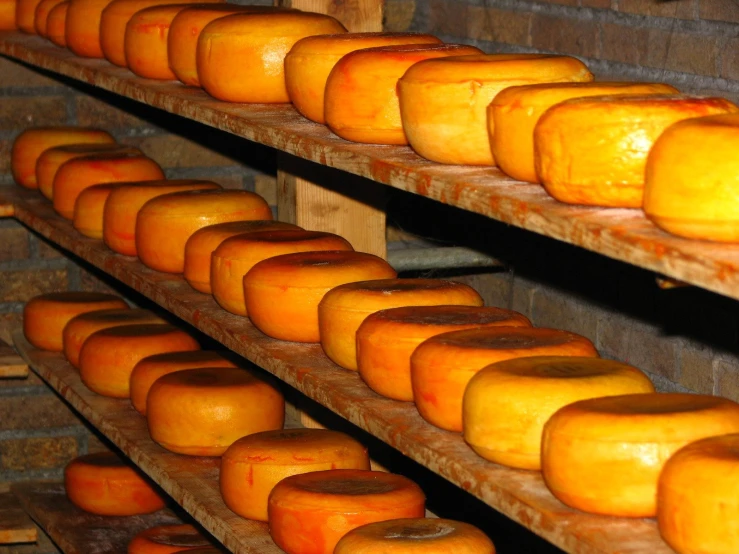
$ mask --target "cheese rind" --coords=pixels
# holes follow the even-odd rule
[[[127,67],[135,74],[144,78],[160,80],[175,80],[176,76],[170,68],[168,58],[168,36],[171,24],[176,15],[188,6],[182,4],[167,4],[149,7],[135,13],[126,24],[124,39],[124,52]]]
[[[105,203],[110,194],[119,185],[116,183],[106,183],[92,186],[81,191],[75,202],[74,212],[72,224],[74,228],[84,236],[95,239],[102,239],[103,231],[103,216]]]
[[[38,5],[41,0],[17,0],[16,15],[16,23],[18,28],[25,33],[32,34],[37,34],[35,26],[35,12]]]
[[[57,5],[64,0],[42,0],[36,5],[34,16],[34,26],[36,34],[45,38],[47,38],[47,30],[48,16],[51,10]]]
[[[104,56],[101,46],[100,24],[103,11],[112,0],[70,0],[66,23],[66,40],[68,48],[77,56],[89,58],[103,58]]]
[[[127,549],[127,554],[171,554],[199,549],[209,546],[210,542],[193,525],[185,524],[178,525],[165,525],[149,528],[137,534],[129,543]]]
[[[56,45],[63,48],[66,47],[66,18],[70,3],[70,0],[64,0],[51,9],[48,16],[46,33],[49,40]]]
[[[16,13],[17,3],[15,0],[0,0],[0,31],[12,31],[17,29]]]

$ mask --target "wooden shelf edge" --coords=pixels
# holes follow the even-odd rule
[[[32,543],[37,541],[37,529],[28,515],[23,509],[15,495],[11,492],[0,493],[0,545],[11,544]]]
[[[0,339],[0,379],[5,378],[25,378],[29,375],[29,370],[28,366],[20,356],[15,351],[12,347]]]

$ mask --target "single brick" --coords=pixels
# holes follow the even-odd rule
[[[36,396],[0,397],[0,430],[23,430],[67,427],[81,425],[80,420],[60,399],[52,394]]]
[[[429,17],[430,32],[435,34],[450,35],[461,37],[467,37],[468,9],[468,5],[465,3],[457,2],[453,0],[430,0],[429,5],[430,12]]]
[[[682,0],[676,1],[654,0],[618,0],[618,10],[625,13],[630,13],[642,15],[663,17],[685,19],[694,19],[696,14],[697,0]]]
[[[692,341],[683,343],[680,352],[680,360],[679,383],[683,386],[697,393],[704,394],[713,394],[714,388],[713,360],[714,358],[713,351],[704,345]]]
[[[164,168],[235,166],[236,162],[231,159],[188,139],[176,135],[165,134],[143,137],[131,137],[121,141],[140,148],[145,154],[153,159]]]
[[[641,62],[643,54],[648,50],[649,30],[610,23],[604,23],[601,27],[602,46],[601,55],[602,59],[637,65]]]
[[[6,470],[21,471],[61,468],[78,455],[78,442],[76,437],[66,436],[62,437],[38,437],[0,441],[0,467]]]
[[[90,126],[102,128],[107,130],[116,129],[121,129],[142,128],[150,126],[146,121],[119,108],[106,101],[86,95],[79,95],[75,97],[75,104],[78,124],[82,126]]]
[[[573,296],[558,292],[550,288],[540,288],[533,292],[531,317],[532,323],[538,327],[546,327],[565,330],[579,334],[586,337],[595,342],[597,338],[598,310],[595,306],[586,304]]]
[[[26,97],[12,96],[2,98],[0,105],[0,130],[17,132],[28,127],[47,125],[61,125],[67,123],[67,115],[66,98],[59,96],[40,96]]]
[[[699,15],[701,19],[714,20],[735,23],[739,23],[739,3],[735,0],[700,0],[700,4]]]
[[[53,270],[43,270],[33,269],[22,271],[3,271],[3,277],[0,281],[0,302],[24,302],[42,293],[63,291],[67,289],[68,283],[67,269]]]
[[[486,306],[492,306],[506,309],[510,309],[511,297],[513,282],[513,278],[511,273],[506,271],[499,271],[499,272],[468,275],[454,277],[454,281],[459,281],[468,285],[478,291],[483,298]]]
[[[721,51],[722,38],[718,36],[709,36],[675,31],[669,32],[653,29],[649,33],[649,41],[647,53],[642,64],[651,67],[714,77],[719,75],[717,60]]]
[[[724,48],[722,58],[721,77],[733,80],[739,80],[739,38],[734,38],[727,41],[726,47]]]
[[[0,224],[0,262],[15,260],[27,259],[30,253],[29,242],[29,235],[28,231],[13,221],[2,221]]]
[[[531,43],[533,47],[553,52],[588,57],[598,57],[599,52],[598,43],[598,25],[592,21],[575,20],[553,17],[543,14],[537,13],[533,15],[531,34]]]
[[[715,367],[716,393],[721,396],[735,401],[739,401],[739,364],[734,360],[724,360],[720,359],[716,361]]]
[[[525,46],[530,45],[529,32],[532,14],[528,12],[510,11],[493,8],[487,8],[479,6],[470,6],[468,9],[469,13],[468,34],[469,38],[486,41]]]

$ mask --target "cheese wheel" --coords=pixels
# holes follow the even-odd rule
[[[48,15],[53,8],[64,0],[41,0],[36,7],[34,15],[34,26],[36,34],[46,38],[47,36],[47,29]]]
[[[322,252],[305,252],[282,255],[263,260],[252,267],[246,274],[243,280],[246,309],[253,324],[261,331],[271,337],[288,341],[315,343],[320,342],[318,319],[318,305],[325,294],[334,287],[351,282],[393,278],[397,277],[395,270],[383,259],[370,254],[350,251],[326,251]]]
[[[182,553],[186,552],[189,554],[223,554],[223,550],[212,547],[203,547],[205,548],[200,548],[184,550],[178,550],[177,553]]]
[[[549,356],[537,356],[511,359],[489,365],[473,376],[465,389],[463,403],[463,424],[465,441],[482,457],[498,464],[522,469],[537,470],[541,469],[541,441],[544,424],[558,409],[579,400],[609,396],[654,392],[654,387],[646,375],[638,369],[616,361],[589,357]]]
[[[35,23],[35,10],[41,0],[17,0],[16,15],[16,23],[19,30],[29,34],[36,34]]]
[[[71,461],[66,467],[64,473],[64,481],[67,497],[77,507],[87,512],[104,516],[130,516],[151,513],[164,507],[165,503],[161,496],[137,470],[112,452],[101,452],[81,456]]]
[[[679,554],[731,554],[739,551],[739,536],[736,529],[736,523],[739,517],[739,434],[728,434],[694,442],[682,448],[667,460],[659,476],[657,500],[657,515],[660,533],[666,542]]]
[[[68,10],[70,4],[70,0],[64,0],[51,9],[48,16],[46,33],[47,37],[51,42],[60,47],[66,47],[66,18]]]
[[[655,224],[668,232],[689,238],[727,242],[739,242],[739,161],[734,154],[739,143],[739,113],[684,120],[671,126],[657,139],[647,159],[645,181],[644,212]]]
[[[191,287],[200,292],[209,294],[212,292],[210,283],[211,257],[216,248],[226,239],[247,232],[269,230],[300,230],[299,226],[283,222],[268,220],[255,220],[251,221],[236,221],[207,226],[195,232],[187,241],[185,247],[185,255],[183,276]]]
[[[66,23],[66,41],[68,47],[76,56],[94,58],[104,58],[101,46],[100,24],[103,11],[112,0],[70,0]]]
[[[114,144],[72,144],[57,146],[43,151],[36,162],[36,178],[38,189],[48,199],[53,199],[53,183],[57,172],[64,163],[72,159],[95,154],[132,155],[142,155],[141,151],[134,147],[112,143]]]
[[[198,39],[196,58],[198,77],[202,87],[209,94],[217,99],[232,102],[265,103],[286,103],[290,101],[285,84],[284,59],[292,46],[299,40],[307,36],[346,32],[344,26],[337,20],[327,15],[309,12],[283,11],[267,14],[234,14],[215,20],[205,26]]]
[[[386,309],[406,306],[451,305],[483,306],[483,300],[474,289],[461,283],[437,279],[385,279],[343,284],[325,294],[318,307],[318,313],[321,344],[324,351],[330,359],[345,369],[357,370],[356,334],[358,329],[367,316],[375,312]]]
[[[98,310],[117,309],[128,309],[128,306],[123,299],[111,294],[84,292],[62,292],[39,295],[33,298],[24,305],[23,318],[23,329],[26,339],[36,348],[57,352],[63,352],[63,331],[68,322],[74,317],[84,313]]]
[[[125,49],[125,43],[126,27],[130,19],[139,11],[151,7],[171,3],[167,0],[112,0],[102,11],[100,22],[100,45],[103,55],[109,62],[122,67],[127,67]],[[177,0],[176,4],[191,4],[198,3],[203,4],[223,2],[225,0]]]
[[[510,86],[539,82],[572,82],[593,81],[593,76],[582,62],[573,57],[541,54],[480,54],[469,56],[459,56],[422,61],[408,69],[398,82],[398,92],[403,128],[411,146],[422,157],[441,163],[471,165],[496,165],[491,150],[486,109],[498,92]]]
[[[574,333],[554,329],[523,327],[488,327],[446,333],[432,337],[418,346],[411,356],[411,379],[415,404],[422,417],[434,425],[443,429],[459,432],[463,431],[462,404],[465,390],[471,378],[483,368],[493,363],[515,358],[538,356],[571,356],[598,357],[598,353],[590,340]]]
[[[661,83],[595,82],[568,82],[566,83],[542,83],[508,87],[497,94],[487,109],[490,142],[496,165],[507,174],[517,180],[538,183],[534,160],[534,127],[543,113],[549,108],[563,101],[573,98],[607,95],[625,95],[671,94],[679,92],[674,87]]]
[[[353,529],[374,522],[402,518],[424,517],[425,509],[425,497],[419,486],[403,476],[384,472],[349,469],[338,469],[299,474],[284,479],[275,486],[270,495],[268,508],[270,533],[276,544],[288,554],[331,554],[341,537]]]
[[[534,136],[536,172],[548,193],[561,202],[609,207],[642,208],[645,168],[647,156],[655,141],[666,128],[680,120],[709,115],[738,112],[739,108],[724,98],[700,98],[677,95],[654,95],[650,96],[600,96],[567,100],[548,109],[541,117],[535,127]]]
[[[192,525],[188,524],[165,525],[149,528],[137,534],[129,543],[127,549],[127,554],[171,554],[186,551],[190,551],[210,546],[210,541]]]
[[[164,178],[164,174],[158,164],[154,160],[140,154],[122,153],[118,154],[97,154],[79,157],[70,160],[61,165],[54,178],[52,195],[54,208],[61,216],[67,219],[73,219],[75,203],[80,192],[86,188],[98,184],[116,182],[139,181]]]
[[[170,27],[173,20],[177,14],[188,6],[184,4],[170,4],[150,7],[137,12],[132,16],[126,25],[124,39],[124,52],[127,67],[135,74],[144,78],[163,80],[175,80],[176,76],[169,67],[167,46]]]
[[[111,194],[106,202],[104,209],[103,238],[106,245],[114,251],[124,255],[133,256],[137,254],[135,239],[136,221],[139,211],[149,200],[165,194],[195,190],[221,189],[220,185],[207,180],[185,179],[165,180],[167,179],[128,183],[124,183]]]
[[[289,429],[257,433],[244,437],[233,443],[222,456],[220,478],[220,488],[223,499],[227,506],[237,514],[248,519],[268,521],[268,497],[277,483],[290,476],[309,472],[342,469],[370,470],[370,463],[366,448],[360,443],[344,433],[322,429]]]
[[[437,518],[420,518],[416,519],[397,519],[368,524],[350,531],[338,543],[333,554],[375,554],[379,552],[391,554],[495,554],[495,548],[491,540],[481,531],[472,525],[462,522]]]
[[[88,128],[70,127],[35,127],[22,132],[14,141],[11,154],[11,166],[13,177],[18,184],[27,188],[34,189],[38,188],[36,177],[36,164],[39,157],[45,150],[57,146],[68,144],[89,143],[104,144],[114,144],[115,140],[110,134],[102,130]]]
[[[356,50],[375,47],[406,44],[442,44],[441,40],[431,35],[416,33],[373,33],[350,33],[310,36],[302,39],[295,44],[285,58],[285,81],[289,98],[299,113],[311,120],[320,123],[325,123],[324,112],[324,94],[328,77],[335,64],[345,55]]]
[[[0,31],[12,31],[17,29],[16,12],[16,0],[0,0]]]
[[[150,387],[146,408],[149,431],[152,439],[168,450],[181,454],[197,456],[221,456],[238,438],[258,432],[282,428],[284,421],[284,398],[272,380],[247,369],[220,367],[182,370],[162,376]]]
[[[263,260],[286,253],[333,250],[352,250],[350,243],[338,235],[323,232],[299,230],[277,230],[275,231],[258,231],[234,236],[222,242],[212,254],[211,271],[211,284],[213,296],[220,306],[232,313],[243,316],[247,315],[244,286],[244,277],[253,266]]]
[[[66,358],[74,367],[79,367],[79,355],[84,343],[90,335],[100,330],[124,325],[152,323],[164,323],[165,321],[151,311],[140,309],[126,309],[115,309],[99,310],[83,313],[72,318],[63,328],[63,351]]]
[[[184,256],[186,242],[194,232],[206,226],[229,221],[256,220],[272,220],[272,213],[270,207],[262,197],[254,193],[241,190],[195,190],[197,191],[178,192],[156,197],[149,201],[139,210],[136,220],[135,240],[137,255],[144,264],[155,270],[170,273],[182,273],[184,269]]]
[[[656,515],[658,477],[666,461],[678,450],[689,443],[700,439],[739,431],[739,404],[719,397],[688,394],[660,394],[654,393],[616,396],[578,401],[557,411],[545,425],[542,440],[542,472],[547,486],[558,499],[569,506],[591,513],[629,517],[652,517]]]
[[[103,214],[105,202],[112,191],[119,186],[117,183],[108,183],[93,186],[83,190],[76,199],[73,218],[73,227],[83,235],[90,238],[97,239],[102,239],[103,229]]]
[[[106,328],[95,332],[86,339],[79,354],[79,369],[82,382],[92,391],[104,396],[119,398],[130,398],[130,376],[136,364],[145,357],[160,353],[199,350],[199,345],[195,339],[185,332],[171,325],[160,323],[158,324],[132,324]]]
[[[142,359],[134,366],[130,379],[130,396],[133,407],[142,415],[146,415],[146,404],[149,391],[154,382],[159,378],[170,373],[186,369],[228,367],[238,367],[235,363],[216,351],[201,350],[193,352],[172,352],[150,356]]]
[[[364,143],[404,145],[408,143],[402,124],[396,84],[409,67],[421,61],[434,58],[480,54],[480,50],[471,46],[451,44],[400,45],[371,48],[351,52],[343,57],[335,65],[326,82],[324,102],[325,122],[335,134],[347,140]]]
[[[391,308],[371,314],[362,323],[356,332],[357,366],[361,377],[370,388],[379,394],[396,400],[413,401],[410,361],[413,351],[423,342],[430,337],[451,331],[492,326],[530,327],[531,323],[526,317],[514,311],[493,307],[463,306],[441,306],[418,306]]]

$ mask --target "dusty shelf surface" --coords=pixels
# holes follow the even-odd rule
[[[538,472],[512,470],[486,461],[476,455],[464,442],[461,435],[440,430],[425,422],[411,404],[387,399],[372,392],[354,372],[343,370],[328,360],[319,346],[278,341],[264,336],[245,318],[229,314],[218,306],[210,296],[196,292],[178,275],[163,274],[144,267],[137,259],[112,253],[101,241],[84,238],[66,221],[56,215],[49,202],[36,193],[13,188],[0,193],[13,199],[16,218],[35,231],[141,293],[165,309],[308,396],[566,551],[581,554],[609,553],[659,554],[673,552],[660,538],[655,521],[600,517],[569,509],[551,495]],[[208,497],[217,491],[217,460],[186,458],[188,464],[182,464],[182,457],[168,453],[149,441],[144,420],[123,401],[110,400],[93,394],[81,384],[78,374],[59,355],[29,350],[27,343],[22,349],[29,365],[53,386],[84,416],[108,436],[220,540],[237,516],[222,513],[208,526],[208,511],[201,503],[221,501]]]

